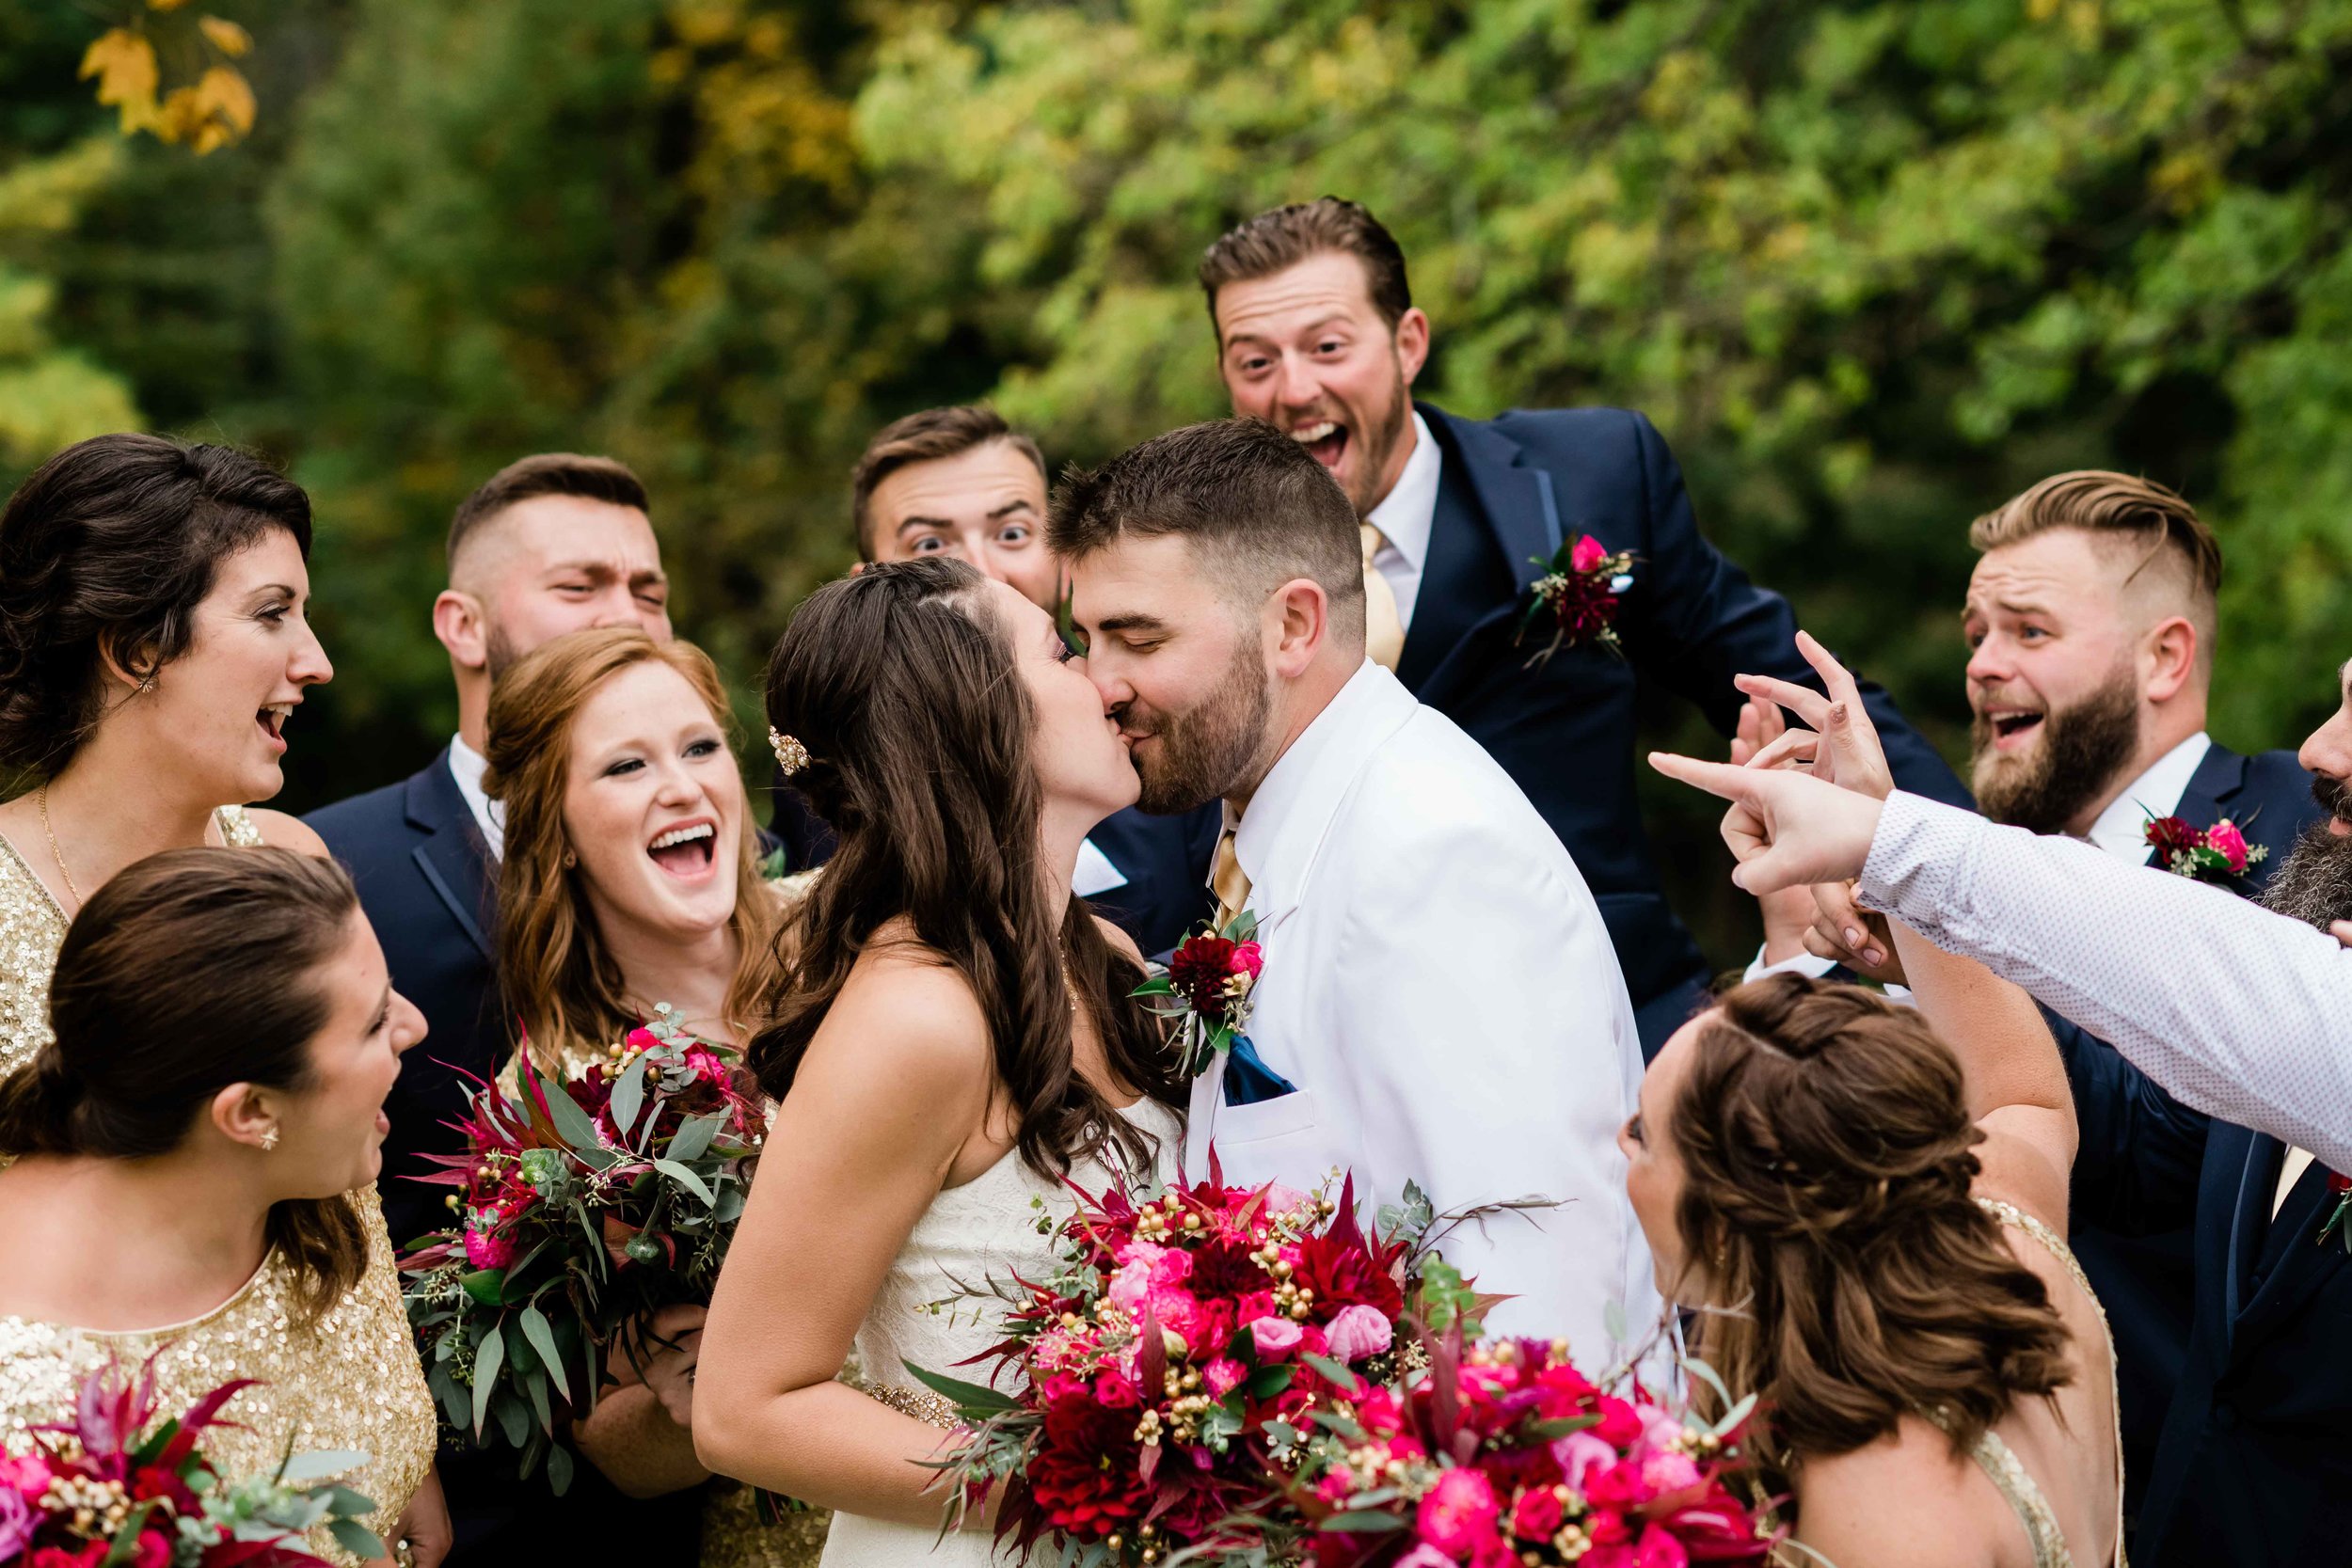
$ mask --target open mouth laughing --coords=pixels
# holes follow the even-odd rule
[[[646,853],[666,874],[683,880],[700,879],[709,874],[715,861],[715,823],[707,817],[676,825],[653,838],[646,847]]]
[[[283,728],[295,705],[290,701],[266,705],[256,712],[256,721],[275,749],[282,751],[286,745],[283,734]]]
[[[1350,438],[1350,433],[1345,425],[1327,419],[1295,426],[1287,433],[1329,470],[1337,471]]]
[[[2011,706],[1996,706],[1984,709],[1984,720],[1992,730],[1996,749],[2009,752],[2026,743],[2042,726],[2045,716],[2042,710]]]

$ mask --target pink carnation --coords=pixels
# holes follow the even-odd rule
[[[1383,1314],[1372,1307],[1357,1304],[1342,1308],[1325,1329],[1330,1355],[1335,1359],[1351,1364],[1380,1354],[1391,1348],[1393,1337],[1392,1325]]]
[[[1278,1361],[1287,1356],[1298,1348],[1304,1334],[1300,1325],[1284,1317],[1267,1316],[1257,1319],[1248,1325],[1258,1355],[1264,1361]]]
[[[503,1269],[513,1262],[516,1250],[516,1241],[511,1235],[468,1228],[464,1233],[464,1248],[469,1263],[477,1269]]]
[[[1210,1362],[1203,1370],[1203,1381],[1211,1396],[1220,1401],[1243,1380],[1245,1370],[1242,1364],[1230,1358],[1221,1357]]]
[[[1487,1477],[1474,1468],[1448,1468],[1420,1502],[1417,1523],[1421,1539],[1457,1560],[1466,1560],[1482,1546],[1496,1540],[1499,1507]]]
[[[1580,537],[1572,548],[1570,559],[1571,570],[1578,573],[1592,572],[1607,559],[1608,552],[1598,540],[1591,535],[1587,534]]]
[[[53,1473],[45,1460],[37,1453],[14,1458],[0,1456],[0,1486],[37,1497],[46,1492]]]
[[[1587,1431],[1578,1431],[1558,1439],[1552,1445],[1553,1455],[1562,1471],[1565,1483],[1579,1492],[1587,1490],[1592,1477],[1616,1464],[1618,1456],[1615,1448]]]
[[[1256,940],[1237,943],[1230,959],[1233,970],[1248,974],[1253,980],[1263,973],[1263,957],[1261,944]]]
[[[2249,861],[2249,847],[2240,829],[2232,821],[2223,818],[2205,831],[2205,846],[2225,857],[2232,874],[2243,874]]]

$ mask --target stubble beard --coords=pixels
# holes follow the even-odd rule
[[[1254,637],[1240,638],[1229,668],[1215,688],[1183,715],[1161,713],[1152,758],[1136,761],[1141,788],[1137,807],[1150,815],[1178,815],[1230,794],[1244,783],[1263,747],[1273,695]]]
[[[1994,730],[1980,713],[1972,723],[1972,785],[1979,808],[1989,819],[2041,833],[2060,832],[2116,783],[2118,774],[2129,764],[2138,745],[2138,693],[2131,669],[2122,665],[2101,689],[2068,709],[2050,709],[2043,718],[2041,744],[2029,757],[2004,756],[1994,749]]]
[[[485,628],[485,660],[486,672],[493,685],[510,669],[526,656],[524,651],[517,648],[500,624],[492,620]]]
[[[1362,451],[1347,493],[1359,519],[1366,518],[1384,497],[1383,481],[1391,455],[1404,438],[1410,418],[1410,401],[1400,365],[1396,368],[1390,401],[1378,431],[1362,430],[1356,433],[1362,442]]]

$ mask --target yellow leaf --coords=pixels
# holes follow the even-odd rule
[[[194,87],[181,87],[165,95],[151,126],[159,139],[172,143],[193,140],[208,120],[209,116]]]
[[[237,24],[211,15],[199,17],[199,25],[203,34],[223,55],[232,59],[241,57],[248,52],[252,42],[249,33]]]
[[[256,101],[249,86],[240,72],[226,66],[215,66],[204,71],[196,87],[198,102],[207,118],[217,116],[238,135],[250,132],[256,114]]]
[[[145,37],[123,28],[114,28],[93,41],[84,55],[78,75],[82,80],[98,75],[97,102],[111,104],[152,100],[159,78],[153,47]]]
[[[147,0],[150,8],[159,12],[167,12],[179,9],[187,0]]]

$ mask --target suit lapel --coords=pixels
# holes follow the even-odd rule
[[[491,908],[488,854],[443,752],[429,768],[409,780],[405,805],[409,823],[431,835],[410,851],[416,865],[460,927],[485,958],[495,958],[484,924]]]
[[[2233,1338],[2252,1294],[2253,1268],[2269,1227],[2271,1200],[2284,1148],[2277,1138],[2249,1132],[2244,1132],[2237,1187],[2232,1206],[2225,1267],[2225,1320]]]
[[[1433,404],[1417,404],[1435,433],[1442,427],[1448,460],[1456,460],[1482,517],[1501,549],[1518,591],[1523,592],[1542,575],[1543,568],[1562,542],[1563,530],[1549,473],[1521,465],[1522,448],[1488,423],[1454,419]]]
[[[2291,1310],[2343,1266],[2347,1255],[2334,1237],[2324,1246],[2315,1243],[2318,1229],[2333,1198],[2328,1190],[2328,1170],[2315,1160],[2306,1167],[2271,1223],[2257,1255],[2252,1295],[2246,1305],[2239,1326],[2250,1332]]]

